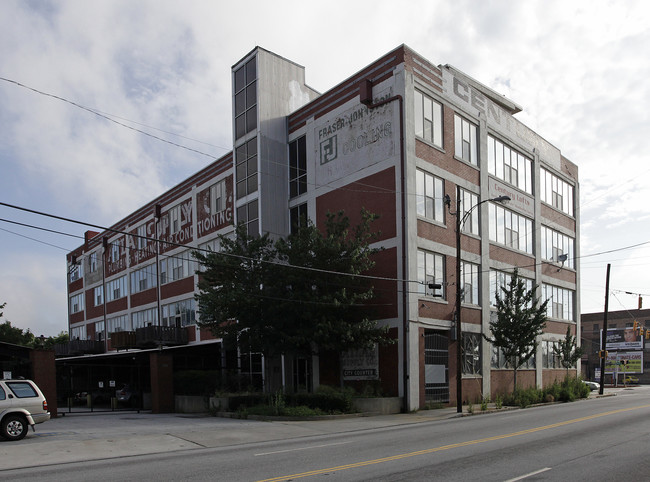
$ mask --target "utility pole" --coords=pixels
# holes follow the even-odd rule
[[[608,310],[609,288],[610,270],[611,266],[608,262],[606,274],[606,279],[604,317],[603,329],[601,336],[601,344],[600,373],[600,383],[599,394],[603,396],[604,388],[604,380],[607,351],[606,341],[607,337],[607,326]]]

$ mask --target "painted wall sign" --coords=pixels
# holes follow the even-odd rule
[[[534,217],[534,198],[523,193],[506,184],[499,181],[494,178],[490,177],[489,188],[489,198],[493,198],[505,195],[510,197],[511,200],[507,202],[506,207],[512,207],[530,217]]]
[[[326,183],[343,178],[363,168],[388,159],[396,153],[396,136],[398,132],[398,123],[395,116],[396,110],[392,102],[375,109],[369,109],[365,105],[359,104],[325,120],[315,127],[314,131],[316,167],[316,177]],[[375,100],[380,100],[391,96],[389,90]]]
[[[342,371],[344,380],[374,380],[379,378],[379,370],[378,349],[375,344],[375,348],[370,350],[351,350],[341,354]]]

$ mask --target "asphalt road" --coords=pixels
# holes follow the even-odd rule
[[[29,466],[23,464],[20,469],[9,469],[7,443],[0,444],[0,478],[7,480],[205,480],[242,481],[319,480],[346,481],[367,480],[396,481],[443,480],[447,481],[582,480],[650,480],[650,462],[646,459],[650,444],[650,387],[638,387],[632,390],[618,390],[616,396],[455,419],[453,410],[320,422],[258,422],[208,418],[198,419],[173,416],[114,415],[114,424],[101,430],[90,427],[101,418],[85,417],[72,435],[64,430],[40,437],[30,435],[21,446],[21,454],[30,449],[37,453],[46,447],[71,454],[52,463],[44,455]],[[79,448],[78,455],[93,453],[95,459],[75,463],[75,447]],[[123,451],[120,455],[109,451],[121,445]],[[11,451],[18,455],[18,444],[11,444]]]

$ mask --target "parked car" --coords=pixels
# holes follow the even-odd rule
[[[638,384],[639,382],[639,378],[635,376],[626,376],[624,379],[624,383],[627,384]]]
[[[137,407],[139,403],[138,393],[133,390],[128,384],[124,384],[121,388],[116,390],[116,396],[118,404],[125,406]]]
[[[589,387],[590,391],[597,390],[601,389],[600,388],[600,384],[596,382],[590,381],[584,381],[583,379],[583,383],[584,383]]]
[[[109,403],[112,395],[112,391],[105,389],[95,389],[90,392],[91,397],[93,405],[104,404]],[[88,396],[89,392],[85,391],[75,393],[74,398],[74,402],[77,404],[88,404]]]
[[[26,436],[29,425],[35,432],[35,425],[49,420],[50,416],[46,399],[36,384],[30,380],[0,380],[0,436],[6,440],[15,441],[20,440]]]

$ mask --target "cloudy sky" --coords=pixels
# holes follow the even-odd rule
[[[437,64],[451,64],[524,107],[517,118],[539,133],[580,167],[582,312],[602,311],[604,306],[606,265],[612,263],[610,310],[636,309],[638,294],[646,294],[645,307],[650,308],[650,163],[644,145],[650,134],[650,5],[645,1],[464,0],[362,1],[270,1],[72,0],[47,1],[3,0],[0,4],[0,202],[99,225],[112,224],[231,149],[230,67],[257,45],[305,66],[307,83],[321,93],[403,43]],[[0,205],[0,303],[7,302],[3,316],[18,327],[49,336],[67,329],[66,253],[81,244],[85,227]],[[60,232],[42,231],[18,223]],[[137,132],[142,130],[167,142]],[[77,106],[100,112],[103,117]]]

